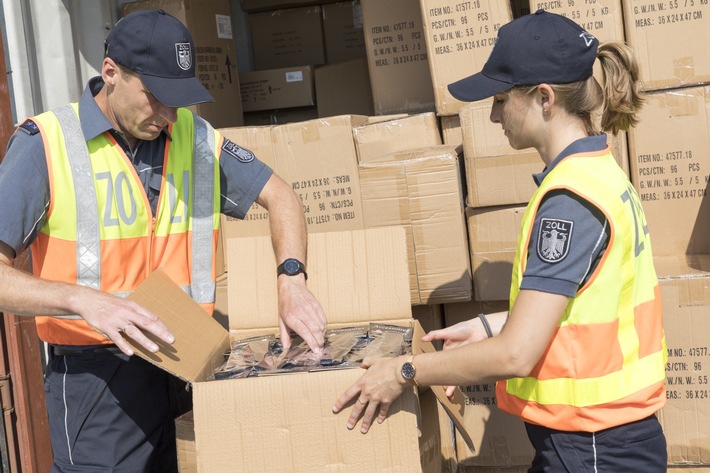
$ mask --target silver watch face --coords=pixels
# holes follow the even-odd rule
[[[401,372],[403,377],[408,380],[412,380],[414,378],[415,374],[415,369],[411,362],[406,362],[402,365]]]

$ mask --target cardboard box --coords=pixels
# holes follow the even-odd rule
[[[243,12],[257,12],[269,10],[273,10],[283,8],[288,8],[317,5],[341,1],[343,0],[240,0],[240,5]]]
[[[439,430],[425,427],[425,422],[438,420],[419,416],[419,404],[433,400],[425,392],[407,391],[391,406],[388,420],[382,425],[376,424],[367,435],[345,427],[349,409],[336,415],[331,412],[333,401],[363,373],[358,368],[216,381],[205,381],[223,361],[230,342],[229,333],[213,320],[159,269],[129,296],[160,316],[177,337],[173,345],[162,344],[159,353],[150,353],[136,347],[136,352],[147,360],[192,383],[198,472],[265,471],[330,471],[335,467],[341,472],[386,471],[441,471],[440,457],[429,453],[441,451]],[[419,343],[423,330],[412,319],[407,295],[408,286],[405,238],[401,227],[361,231],[309,234],[309,286],[324,307],[332,326],[350,326],[376,320],[414,326],[413,352],[433,351],[431,344]],[[260,330],[276,333],[278,325],[275,261],[269,237],[236,239],[240,244],[230,245],[229,261],[242,267],[242,277],[230,279],[230,313],[236,319],[229,321],[237,337]],[[433,392],[459,427],[463,411],[462,396],[448,401],[442,388],[432,387]]]
[[[436,115],[432,112],[392,117],[390,119],[372,120],[353,129],[353,135],[359,163],[365,163],[380,160],[386,155],[392,160],[396,155],[396,153],[412,149],[436,146],[443,144],[437,121]]]
[[[315,84],[317,108],[319,117],[326,117],[347,114],[370,115],[374,114],[373,100],[366,59],[362,57],[343,62],[330,64],[318,67],[315,71]]]
[[[707,17],[710,12],[710,8],[706,1],[670,2],[660,2],[649,0],[623,0],[623,6],[626,38],[640,62],[641,81],[646,91],[695,85],[710,82],[710,56],[707,51],[707,46],[710,42],[710,30],[707,26]]]
[[[176,437],[176,442],[178,462],[178,467],[179,473],[197,473],[197,455],[195,442],[194,421],[193,411],[191,411],[175,419]]]
[[[407,236],[411,301],[412,305],[441,303],[470,300],[472,296],[471,275],[458,160],[459,151],[454,147],[441,145],[434,147],[414,149],[394,154],[391,158],[384,156],[381,161],[360,162],[359,170],[365,228],[388,226],[404,226]]]
[[[457,146],[463,146],[463,133],[459,113],[454,115],[439,116],[442,132],[443,140],[445,144],[449,144]]]
[[[365,58],[366,54],[362,14],[359,0],[354,0],[322,5],[323,19],[323,30],[327,64],[335,64],[359,58]]]
[[[341,115],[302,122],[275,126],[272,130],[272,138],[277,159],[277,168],[280,176],[290,184],[302,200],[309,232],[355,230],[363,228],[363,220],[356,152],[352,137],[352,129],[367,121],[367,117],[356,115]]]
[[[544,163],[535,149],[531,148],[520,150],[513,149],[499,124],[491,122],[490,117],[492,98],[480,101],[471,103],[462,108],[459,114],[463,138],[466,180],[468,193],[466,203],[469,207],[481,207],[518,204],[527,203],[537,188],[531,176],[544,170]],[[618,163],[628,176],[629,170],[627,140],[626,132],[621,132],[617,135],[608,135],[607,140]]]
[[[535,0],[529,0],[529,12],[534,12],[541,9],[567,17],[576,22],[589,33],[595,36],[600,43],[615,42],[624,42],[625,38],[622,5],[620,0],[597,0],[593,2],[570,2]]]
[[[317,106],[313,106],[290,108],[265,110],[253,112],[248,112],[244,113],[244,126],[259,126],[283,124],[312,120],[318,118],[318,113]]]
[[[517,239],[525,210],[525,206],[496,206],[480,208],[466,208],[466,214],[469,237],[469,245],[473,277],[474,299],[478,301],[492,301],[507,300],[509,296],[512,273],[512,267],[516,251]]]
[[[286,67],[285,68],[245,72],[241,73],[241,84],[240,88],[242,109],[247,112],[297,107],[315,106],[315,96],[313,70],[311,66]]]
[[[710,253],[710,199],[707,194],[710,180],[710,86],[677,89],[646,94],[646,104],[639,116],[640,123],[629,132],[629,141],[632,181],[642,201],[655,256],[673,256]]]
[[[709,385],[710,373],[710,332],[708,328],[710,309],[710,255],[702,255],[688,262],[681,258],[674,258],[679,268],[671,271],[681,275],[660,278],[665,333],[668,350],[668,360],[666,366],[666,393],[667,403],[658,414],[668,442],[669,465],[710,465],[710,389]],[[658,270],[668,272],[666,267],[670,262],[657,260]]]
[[[458,450],[459,471],[472,472],[489,472],[498,471],[505,473],[516,471],[527,471],[527,467],[532,463],[534,452],[529,440],[522,420],[498,409],[496,402],[495,383],[464,386],[460,387],[466,399],[466,409],[463,420],[466,431],[470,433],[474,446],[473,452],[463,445]],[[509,302],[505,300],[487,302],[473,301],[461,303],[445,304],[444,309],[445,322],[447,327],[472,318],[481,313],[488,314],[508,310]]]
[[[190,31],[195,47],[195,55],[196,75],[215,100],[215,102],[194,105],[189,108],[208,121],[216,128],[242,125],[243,121],[240,97],[240,84],[237,69],[236,46],[232,30],[231,13],[231,3],[226,0],[217,0],[206,2],[195,0],[148,0],[121,4],[121,12],[123,16],[138,10],[149,9],[162,9],[182,22]]]
[[[296,67],[304,65],[318,65],[325,64],[325,48],[323,34],[322,13],[320,5],[306,7],[289,8],[249,14],[248,19],[251,37],[251,45],[254,70],[260,70]]]
[[[419,113],[435,110],[434,93],[429,68],[421,13],[418,0],[361,0],[364,28],[366,52],[376,115],[399,113]]]
[[[451,83],[480,71],[488,58],[497,38],[498,28],[512,20],[511,6],[509,1],[484,0],[477,2],[462,2],[458,0],[420,0],[431,76],[435,97],[436,111],[438,115],[450,115],[458,113],[465,103],[457,100],[450,94],[447,87]]]

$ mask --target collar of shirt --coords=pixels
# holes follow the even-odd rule
[[[99,75],[89,80],[89,81],[79,101],[79,116],[83,134],[87,142],[92,139],[107,131],[114,131],[119,134],[120,130],[115,130],[110,122],[98,105],[94,97],[101,89],[105,85],[102,79]],[[162,131],[170,140],[170,135],[166,128]]]
[[[550,165],[546,167],[543,171],[532,176],[537,186],[541,184],[544,179],[554,167],[566,157],[578,153],[594,151],[599,151],[605,149],[607,145],[607,136],[604,132],[599,135],[586,137],[575,141],[568,146],[554,159]]]

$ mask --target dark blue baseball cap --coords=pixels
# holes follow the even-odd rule
[[[120,65],[138,74],[149,91],[162,104],[171,107],[181,107],[215,101],[195,75],[195,47],[190,32],[179,20],[162,10],[138,10],[127,15],[120,19],[110,32],[105,42],[104,54]]]
[[[454,98],[468,102],[481,100],[503,92],[517,85],[564,84],[584,80],[592,75],[598,47],[598,40],[576,23],[563,16],[542,10],[520,17],[500,28],[497,40],[489,57],[481,72],[460,80],[449,85],[448,89]]]

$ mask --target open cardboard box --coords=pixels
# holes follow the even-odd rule
[[[326,471],[351,472],[376,471],[441,472],[439,429],[423,428],[423,424],[439,420],[421,416],[420,403],[437,398],[468,443],[470,438],[462,427],[464,397],[459,391],[451,401],[445,396],[443,387],[431,387],[434,396],[422,395],[414,388],[406,392],[391,406],[387,420],[382,424],[375,424],[367,435],[345,427],[350,407],[335,415],[330,409],[338,396],[361,376],[363,371],[357,368],[216,381],[205,381],[223,361],[231,339],[239,339],[262,333],[278,333],[275,262],[270,237],[228,239],[227,245],[230,273],[230,333],[210,317],[160,269],[153,274],[129,297],[159,315],[177,337],[173,346],[157,342],[162,348],[154,354],[136,347],[136,353],[169,372],[191,383],[193,392],[195,432],[198,471],[211,473],[241,471]],[[373,229],[309,234],[308,285],[325,309],[330,328],[384,322],[414,328],[413,349],[414,354],[434,351],[433,344],[421,342],[422,328],[411,316],[405,232],[400,226]]]

